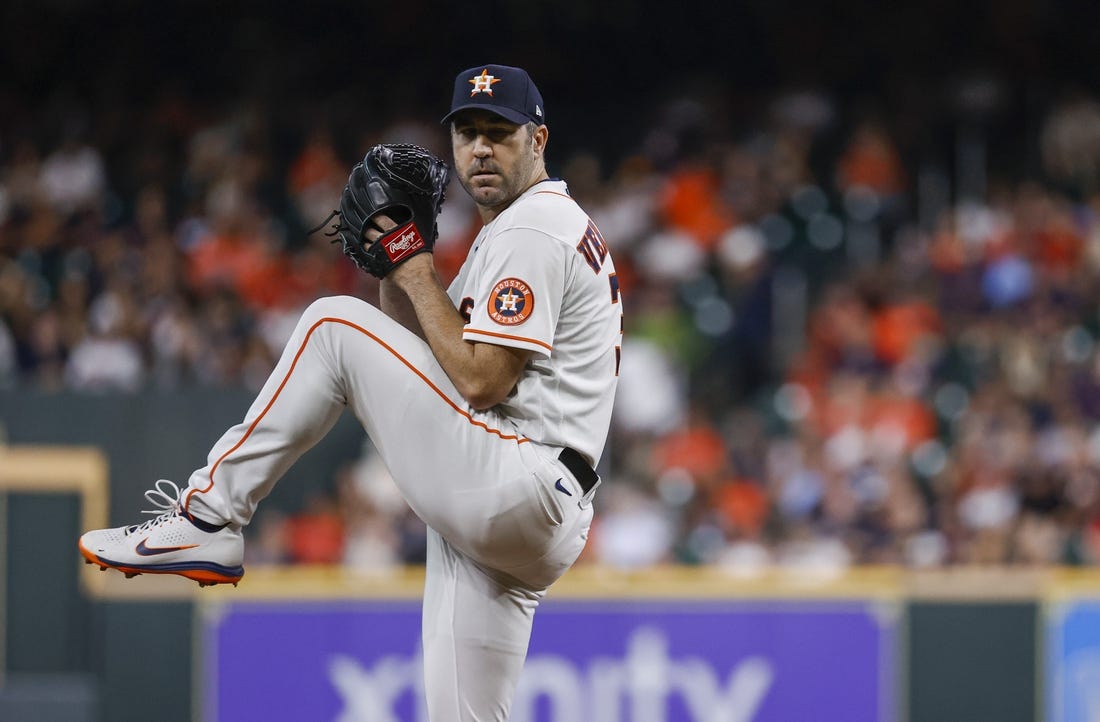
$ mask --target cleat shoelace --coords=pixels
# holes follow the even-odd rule
[[[124,533],[128,536],[141,531],[146,531],[174,517],[179,516],[182,508],[180,502],[182,491],[174,482],[164,479],[155,481],[154,489],[146,490],[144,494],[148,502],[157,508],[153,510],[143,510],[142,514],[152,514],[156,517],[141,524],[128,527]]]

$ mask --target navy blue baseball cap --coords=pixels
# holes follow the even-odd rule
[[[446,125],[458,111],[474,108],[488,110],[514,123],[522,125],[531,122],[544,125],[545,117],[542,96],[526,71],[520,68],[501,65],[479,65],[459,73],[455,79],[453,97],[450,111],[440,122]]]

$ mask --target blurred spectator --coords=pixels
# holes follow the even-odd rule
[[[899,195],[905,187],[904,172],[898,152],[885,129],[879,123],[869,120],[861,123],[855,128],[838,162],[838,188],[843,191],[861,188],[868,190],[877,196],[889,198]]]
[[[347,181],[349,170],[337,155],[331,135],[324,127],[318,126],[311,131],[302,149],[292,163],[287,174],[288,189],[296,210],[303,220],[303,225],[308,228],[314,227],[328,216]]]
[[[400,519],[411,512],[379,456],[368,449],[364,449],[364,455],[358,463],[343,470],[338,481],[340,507],[346,519],[347,529],[344,563],[356,571],[365,572],[383,572],[403,563]]]
[[[69,215],[78,211],[96,208],[102,201],[107,188],[107,182],[103,161],[98,150],[80,141],[76,132],[72,130],[59,147],[45,159],[41,167],[39,181],[45,200],[63,215]]]
[[[248,542],[245,548],[245,564],[276,565],[291,563],[290,551],[289,530],[286,515],[269,505],[258,511],[256,518],[247,528]]]
[[[1078,95],[1059,104],[1052,109],[1044,122],[1040,138],[1042,154],[1045,169],[1050,176],[1065,187],[1085,196],[1092,194],[1100,190],[1100,102],[1095,98],[1084,95]]]
[[[665,222],[673,229],[685,233],[692,241],[706,251],[712,250],[723,233],[737,222],[731,211],[725,204],[720,193],[720,179],[713,169],[703,166],[684,166],[670,174],[667,178],[661,205]]]
[[[344,559],[345,528],[341,513],[334,498],[318,489],[313,489],[309,494],[305,503],[305,508],[289,517],[286,522],[287,547],[289,558],[293,563],[310,564],[338,564]]]
[[[89,310],[89,333],[73,346],[66,368],[66,381],[71,388],[84,391],[137,390],[144,382],[144,365],[138,344],[133,340],[133,333],[128,327],[136,322],[136,309],[130,296],[120,288],[97,297]]]
[[[590,557],[604,564],[623,569],[635,569],[668,561],[674,537],[674,531],[660,503],[655,499],[634,489],[630,483],[613,484],[601,498],[601,508],[598,521],[594,523],[591,539],[592,550]]]
[[[684,416],[684,398],[686,390],[686,381],[657,345],[644,339],[632,340],[626,339],[623,345],[623,361],[620,367],[620,385],[617,391],[614,413],[622,420],[616,423],[616,428],[625,432],[657,435],[679,425]]]

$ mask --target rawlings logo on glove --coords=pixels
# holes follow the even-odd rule
[[[419,235],[414,224],[408,225],[393,232],[399,234],[396,238],[386,243],[386,251],[390,260],[395,263],[413,255],[414,251],[420,250],[426,243]]]
[[[444,162],[422,147],[409,144],[380,144],[371,148],[362,161],[353,168],[341,197],[340,208],[310,233],[323,227],[335,216],[338,220],[327,235],[342,243],[342,250],[361,269],[382,279],[397,266],[419,253],[431,251],[437,238],[437,217],[443,202],[450,169]],[[365,239],[364,232],[373,217],[383,214],[398,224],[372,243]]]

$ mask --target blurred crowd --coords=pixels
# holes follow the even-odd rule
[[[627,314],[619,394],[586,561],[630,568],[662,563],[715,564],[746,575],[773,565],[826,568],[886,562],[921,567],[960,563],[1089,564],[1100,555],[1100,102],[1078,95],[1046,108],[1034,138],[1035,166],[1011,178],[985,172],[982,136],[968,134],[945,165],[920,156],[897,142],[898,121],[872,113],[849,114],[825,93],[783,92],[747,127],[723,130],[704,101],[680,98],[639,134],[636,150],[615,158],[554,146],[552,124],[549,163],[601,229],[615,257]],[[316,297],[341,292],[376,300],[378,284],[354,268],[323,233],[307,233],[333,210],[355,156],[375,141],[417,142],[447,156],[447,137],[430,118],[409,118],[346,140],[320,121],[295,133],[272,132],[270,108],[244,103],[210,114],[167,92],[135,117],[108,119],[133,132],[126,153],[98,140],[104,121],[91,112],[75,112],[53,137],[0,137],[0,385],[110,393],[204,385],[260,387],[304,306]],[[249,531],[251,562],[346,563],[362,570],[382,570],[423,559],[423,532],[367,443],[362,458],[313,491],[303,509],[263,508]],[[480,224],[471,202],[455,184],[441,214],[436,263],[445,281],[454,276]]]

